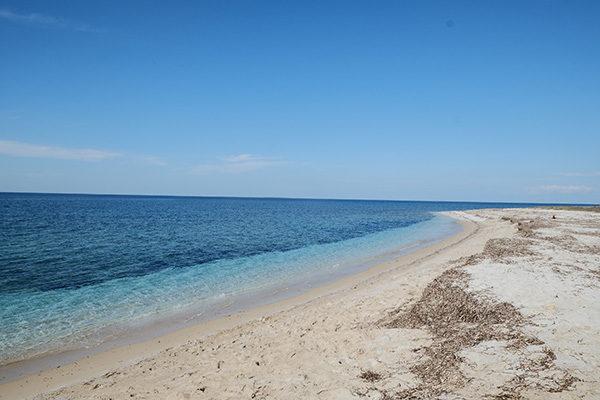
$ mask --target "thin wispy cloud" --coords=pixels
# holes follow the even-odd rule
[[[237,162],[247,162],[254,161],[258,159],[267,159],[264,157],[258,157],[254,155],[250,154],[240,154],[242,155],[232,156],[221,158],[221,160],[228,162],[236,163]]]
[[[26,173],[25,176],[28,178],[34,179],[38,179],[45,178],[47,175],[43,173],[31,172],[30,173]]]
[[[221,158],[218,162],[199,165],[190,169],[190,173],[198,174],[221,173],[242,173],[287,164],[289,164],[289,162],[280,161],[279,157],[266,157],[249,154],[242,154]]]
[[[557,176],[576,177],[585,177],[600,176],[600,172],[586,173],[576,173],[578,172],[570,173],[564,173],[560,172],[562,173],[554,173],[553,175]]]
[[[70,160],[76,160],[94,162],[110,159],[122,156],[120,153],[109,152],[92,149],[78,149],[57,147],[31,144],[22,142],[12,141],[0,140],[0,154],[4,154],[17,157],[40,158],[44,158]]]
[[[589,192],[596,191],[595,189],[588,186],[580,185],[563,186],[557,185],[546,185],[544,186],[539,186],[532,189],[533,193],[546,193],[550,192],[569,193],[574,193]]]
[[[140,155],[142,156],[137,156],[133,157],[133,161],[136,163],[141,164],[157,166],[166,166],[169,164],[156,156],[148,155]]]
[[[41,14],[39,13],[21,14],[5,9],[0,9],[0,18],[17,23],[50,28],[56,28],[72,30],[83,32],[99,33],[101,30],[84,23],[59,17]]]

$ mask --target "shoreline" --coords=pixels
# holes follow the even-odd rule
[[[600,310],[600,214],[591,212],[533,209],[493,209],[449,212],[444,214],[463,220],[464,231],[441,242],[284,301],[190,327],[150,341],[118,348],[16,381],[0,385],[0,399],[33,398],[37,400],[94,398],[197,399],[282,398],[324,399],[495,398],[561,399],[566,398],[600,398],[599,364]]]
[[[84,343],[79,347],[66,349],[0,365],[0,385],[17,380],[51,369],[76,362],[94,355],[125,346],[154,340],[189,327],[228,317],[235,314],[290,300],[314,290],[368,270],[377,265],[423,249],[460,233],[463,228],[457,219],[444,216],[451,223],[436,227],[442,231],[435,230],[422,237],[420,232],[413,238],[403,243],[396,249],[379,254],[374,253],[362,258],[349,258],[341,262],[342,268],[328,268],[322,271],[314,271],[299,275],[285,281],[275,281],[256,288],[241,291],[227,299],[216,301],[190,311],[181,311],[135,322],[115,335],[107,331],[108,339],[88,345]],[[438,219],[444,213],[432,212]]]
[[[461,226],[462,230],[452,236],[439,240],[425,246],[421,245],[415,250],[391,260],[378,263],[365,270],[310,289],[302,293],[267,304],[200,322],[144,340],[131,343],[127,338],[103,343],[93,349],[72,350],[48,356],[26,360],[0,367],[0,373],[6,377],[0,385],[0,399],[9,398],[13,395],[27,397],[37,394],[40,389],[27,389],[41,385],[44,392],[58,388],[101,373],[151,356],[170,347],[176,346],[232,328],[256,319],[267,317],[309,302],[323,296],[346,290],[352,286],[381,274],[390,269],[397,268],[396,263],[411,265],[423,258],[430,256],[471,236],[478,229],[472,221],[455,218]],[[440,212],[436,214],[450,216],[450,213]],[[67,378],[57,379],[56,374]],[[9,397],[5,397],[2,393],[7,393]],[[56,381],[53,385],[46,383]]]

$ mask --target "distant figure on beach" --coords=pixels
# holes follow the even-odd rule
[[[554,216],[553,214],[552,219],[556,219],[555,214]]]

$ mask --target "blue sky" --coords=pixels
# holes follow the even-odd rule
[[[473,1],[384,0],[260,1],[0,1],[0,191],[382,199],[600,203],[600,1],[523,0]]]

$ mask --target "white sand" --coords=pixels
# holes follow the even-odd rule
[[[450,213],[467,221],[463,234],[293,299],[182,330],[156,340],[117,349],[0,386],[0,399],[32,398],[43,399],[245,399],[342,399],[422,398],[469,399],[492,398],[563,399],[600,398],[600,213],[527,209],[521,210],[488,210]],[[518,325],[500,322],[485,327],[497,336],[483,337],[472,343],[451,348],[450,341],[427,327],[389,326],[390,321],[408,313],[421,300],[426,286],[444,272],[458,266],[468,273],[468,286],[462,293],[471,293],[493,305],[508,301],[524,318]],[[477,324],[453,321],[458,333]],[[436,316],[431,322],[441,322],[446,316]],[[443,354],[446,359],[437,358],[431,354]],[[529,220],[537,221],[530,230]]]

